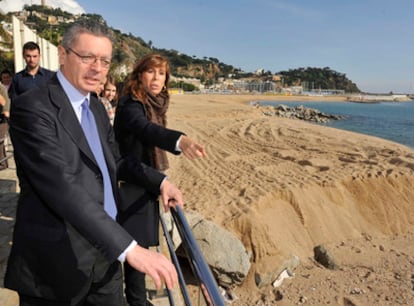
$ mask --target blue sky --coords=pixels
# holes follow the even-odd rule
[[[339,72],[344,73],[364,91],[414,93],[414,0],[344,0],[340,1],[324,0],[182,0],[64,0],[64,2],[75,2],[88,13],[96,13],[102,15],[110,26],[152,42],[156,48],[173,49],[198,58],[212,57],[246,71],[254,71],[260,68],[274,72],[302,67],[328,67]]]

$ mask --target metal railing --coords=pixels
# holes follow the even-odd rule
[[[181,238],[183,247],[185,251],[193,273],[197,280],[205,301],[207,305],[218,306],[224,306],[225,304],[219,290],[218,286],[208,265],[193,234],[182,209],[177,206],[176,208],[170,210],[179,234]],[[192,306],[191,301],[188,294],[183,274],[176,255],[174,249],[171,237],[161,216],[161,223],[173,264],[174,264],[178,273],[180,288],[183,296],[184,302],[186,306]],[[174,305],[174,301],[172,299],[172,294],[169,292],[170,305]]]
[[[7,155],[7,156],[0,159],[0,164],[6,161],[12,157],[14,155]]]

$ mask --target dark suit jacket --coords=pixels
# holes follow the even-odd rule
[[[175,149],[177,140],[183,133],[154,124],[147,119],[145,108],[140,101],[133,99],[129,96],[124,96],[119,102],[116,111],[114,126],[115,136],[120,148],[121,155],[127,158],[137,158],[150,167],[154,167],[151,156],[155,146],[175,154],[181,153]],[[158,206],[157,195],[139,186],[134,186],[136,197],[127,203],[122,203],[122,211],[126,210],[130,205],[134,205],[138,208],[132,211],[134,213],[127,212],[128,216],[123,224],[129,233],[143,246],[149,246],[157,244],[158,240]],[[121,185],[121,191],[123,194],[130,191],[133,187],[126,185]]]
[[[11,109],[10,132],[21,190],[18,204],[13,244],[5,278],[5,287],[26,295],[65,300],[77,294],[84,285],[91,273],[94,263],[105,261],[108,265],[114,262],[132,241],[132,237],[118,224],[107,215],[103,208],[103,181],[100,171],[87,142],[75,112],[55,75],[46,85],[23,94],[13,101]],[[118,201],[117,186],[117,176],[143,185],[154,193],[159,192],[159,187],[164,175],[143,165],[135,159],[120,159],[112,130],[105,110],[101,103],[91,95],[90,107],[95,117],[111,179],[116,201]]]

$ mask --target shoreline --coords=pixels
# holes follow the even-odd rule
[[[236,99],[242,101],[247,101],[245,102],[253,101],[253,102],[258,100],[262,101],[266,100],[267,101],[271,100],[280,101],[310,101],[343,102],[347,102],[347,96],[343,95],[327,96],[317,96],[295,95],[291,95],[269,94],[209,94],[195,94],[188,93],[184,94],[173,94],[172,97],[179,96],[208,97],[214,99],[222,100],[223,97],[231,97],[232,100]]]
[[[287,96],[279,95],[262,95],[252,94],[248,95],[238,94],[233,95],[231,94],[201,94],[197,95],[187,94],[182,95],[172,95],[172,101],[176,98],[182,100],[199,100],[214,101],[223,105],[227,105],[242,104],[251,107],[257,104],[264,106],[261,102],[269,102],[282,103],[289,107],[291,103],[298,103],[303,104],[304,107],[308,107],[306,103],[321,102],[320,104],[341,103],[346,107],[358,104],[363,104],[375,106],[374,104],[378,105],[383,103],[390,104],[397,104],[414,103],[414,100],[407,101],[379,102],[371,103],[373,102],[355,102],[347,100],[347,96],[343,95],[318,97],[316,96],[292,95]],[[392,141],[402,145],[408,146],[409,148],[414,150],[414,144],[402,143],[396,138],[369,132],[366,133],[363,131],[358,132],[353,129],[346,129],[333,125],[329,125],[333,128],[336,128],[345,131],[353,131],[356,133],[374,137],[378,137],[386,141]],[[318,109],[317,105],[312,107]]]
[[[299,99],[291,101],[283,101],[279,100],[269,101],[258,100],[249,104],[258,107],[266,111],[266,115],[283,117],[323,124],[327,124],[331,127],[355,132],[370,135],[402,144],[414,149],[414,138],[411,133],[413,124],[412,117],[414,109],[414,101],[385,101],[381,102],[365,101],[348,101],[340,103],[336,101],[305,101]],[[318,111],[322,114],[327,115],[340,114],[338,120],[323,120],[326,118],[316,116]],[[306,116],[303,112],[301,108],[306,109]],[[365,118],[363,120],[355,118]]]
[[[242,101],[252,102],[263,101],[275,101],[298,102],[341,102],[374,104],[378,103],[387,102],[403,103],[406,102],[413,102],[414,100],[407,97],[407,99],[395,100],[350,100],[351,96],[347,95],[326,95],[320,96],[298,95],[267,94],[219,94],[215,93],[201,94],[196,94],[186,93],[184,94],[173,94],[170,96],[180,96],[180,95],[197,97],[198,96],[205,96],[222,99],[218,97],[231,97],[238,98]]]

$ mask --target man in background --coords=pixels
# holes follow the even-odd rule
[[[33,88],[38,87],[44,84],[56,73],[52,71],[45,68],[40,67],[40,58],[41,54],[39,45],[32,41],[28,41],[23,46],[23,57],[25,61],[26,65],[25,69],[17,73],[13,77],[12,82],[9,89],[9,96],[12,102],[20,95],[28,90]]]

